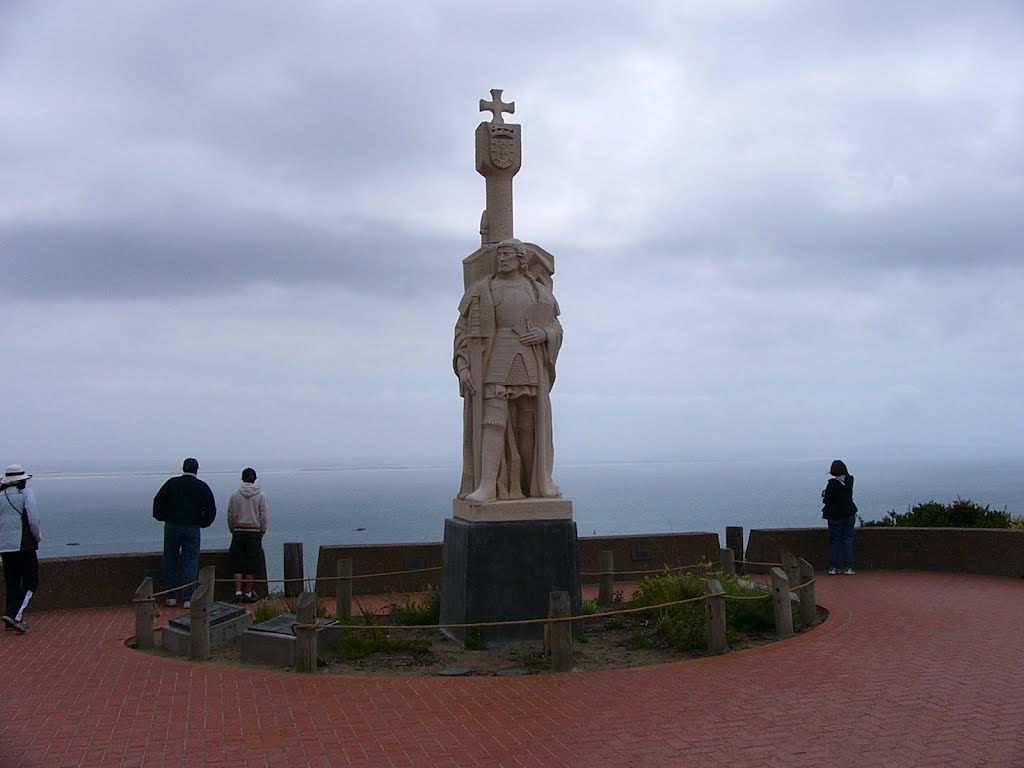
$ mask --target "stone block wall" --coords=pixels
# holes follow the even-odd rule
[[[857,527],[854,540],[854,559],[857,570],[914,569],[1019,577],[1024,577],[1024,531],[1000,529]],[[828,568],[828,547],[827,528],[755,529],[749,532],[746,554],[747,561],[778,562],[782,551],[786,549],[807,560],[819,571]]]

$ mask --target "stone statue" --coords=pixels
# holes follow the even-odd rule
[[[560,498],[562,493],[552,480],[553,458],[552,422],[549,392],[554,383],[556,361],[563,337],[558,305],[552,293],[550,276],[553,265],[545,265],[545,251],[508,237],[495,245],[495,271],[470,283],[459,305],[459,318],[455,328],[453,365],[464,401],[464,457],[462,486],[458,497],[472,504],[483,504],[497,499]]]

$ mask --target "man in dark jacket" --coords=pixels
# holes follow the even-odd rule
[[[167,594],[166,605],[172,607],[177,605],[177,595],[180,590],[184,608],[189,608],[194,587],[192,583],[198,579],[198,562],[201,538],[200,529],[209,527],[215,521],[216,509],[214,496],[208,485],[196,477],[200,465],[195,458],[185,458],[182,467],[182,475],[168,479],[155,496],[153,504],[153,518],[164,523],[164,543],[163,564],[165,589],[176,590]],[[182,574],[179,579],[179,565]]]

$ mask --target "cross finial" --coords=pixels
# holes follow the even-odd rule
[[[480,111],[490,111],[492,114],[491,124],[504,124],[503,111],[513,115],[515,111],[515,106],[514,102],[506,103],[501,100],[502,89],[491,89],[491,102],[480,99]]]

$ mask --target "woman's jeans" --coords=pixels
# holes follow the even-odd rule
[[[844,567],[851,570],[854,566],[853,544],[856,514],[836,520],[828,520],[828,531],[830,560],[829,564],[830,568],[839,569],[839,557],[841,547],[844,555]]]
[[[165,521],[163,565],[165,589],[172,589],[197,580],[201,533],[199,526],[176,524]],[[183,587],[182,596],[185,601],[189,601],[195,589],[195,585]],[[171,592],[166,595],[167,598],[179,598],[177,592]],[[179,563],[181,572],[181,580],[179,580]]]

